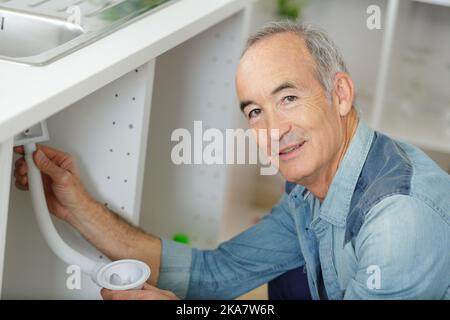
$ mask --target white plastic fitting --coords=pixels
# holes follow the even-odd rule
[[[101,287],[113,290],[121,290],[142,289],[145,283],[150,276],[151,271],[148,265],[140,261],[131,259],[120,260],[112,262],[108,260],[104,262],[97,262],[92,260],[76,251],[67,244],[59,235],[53,223],[47,206],[41,174],[33,159],[33,153],[37,150],[35,142],[39,142],[48,140],[48,133],[44,121],[39,126],[34,127],[34,131],[38,127],[37,134],[32,137],[28,137],[29,130],[16,137],[16,145],[24,144],[25,153],[25,157],[28,167],[28,183],[32,202],[39,227],[47,243],[51,249],[61,260],[70,265],[76,265],[80,267],[81,271],[89,275],[94,282]],[[43,135],[39,138],[39,131]]]
[[[36,150],[36,144],[28,144],[23,147],[25,147],[25,157],[28,167],[28,177],[31,199],[39,227],[47,243],[54,253],[65,262],[71,265],[78,265],[83,272],[89,274],[95,274],[96,270],[103,266],[82,255],[70,247],[59,235],[52,221],[47,207],[41,175],[41,173],[33,161],[33,154]]]

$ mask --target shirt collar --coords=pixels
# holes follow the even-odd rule
[[[345,224],[351,201],[358,179],[360,175],[370,149],[374,136],[374,132],[364,121],[360,119],[356,131],[332,181],[331,185],[322,204],[319,217],[329,222],[339,226],[344,226]]]

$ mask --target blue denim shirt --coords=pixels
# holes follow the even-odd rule
[[[303,187],[292,183],[286,183],[286,193],[261,222],[213,250],[196,250],[163,238],[161,270],[158,287],[176,292],[177,297],[191,299],[229,299],[234,298],[292,269],[303,266],[307,273],[311,294],[314,299],[450,299],[450,176],[440,168],[418,148],[394,140],[369,128],[361,119],[356,132],[322,203]]]

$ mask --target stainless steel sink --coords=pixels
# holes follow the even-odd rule
[[[52,62],[101,38],[138,19],[151,13],[165,5],[176,0],[0,0],[0,60],[33,65],[44,65]]]
[[[0,57],[8,57],[12,59],[21,59],[38,55],[61,45],[83,34],[83,29],[79,26],[65,22],[65,20],[31,15],[13,11],[0,9]]]

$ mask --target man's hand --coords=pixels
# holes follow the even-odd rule
[[[114,291],[104,288],[101,290],[101,294],[104,300],[180,300],[172,292],[159,289],[146,283],[143,289],[141,290]]]
[[[36,165],[42,173],[45,193],[48,207],[50,212],[62,220],[67,220],[76,216],[77,212],[89,211],[89,206],[92,206],[95,202],[86,191],[81,182],[79,176],[74,160],[69,154],[43,145],[38,145],[38,150],[34,153],[33,158]],[[16,180],[15,183],[16,187],[21,190],[28,190],[28,166],[23,156],[16,161],[14,175]],[[15,152],[22,155],[24,154],[24,147],[15,147]]]
[[[67,153],[42,145],[37,145],[38,149],[33,155],[33,159],[42,174],[46,199],[49,211],[69,224],[79,231],[81,235],[100,251],[113,261],[123,259],[134,259],[142,261],[148,264],[152,270],[150,283],[154,284],[158,282],[162,247],[160,238],[146,233],[132,225],[119,215],[105,207],[90,196],[82,184],[73,158]],[[16,161],[14,174],[16,187],[21,190],[28,190],[28,165],[22,157]],[[24,151],[23,147],[16,147],[14,152],[23,155]],[[167,298],[174,297],[163,291]]]

